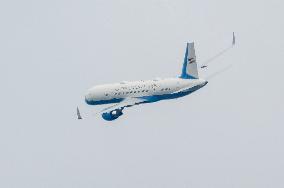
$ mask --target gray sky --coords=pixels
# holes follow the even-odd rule
[[[12,187],[30,188],[47,187],[58,188],[97,187],[116,188],[121,187],[156,188],[189,187],[206,188],[249,187],[247,188],[283,187],[284,170],[283,131],[283,97],[284,93],[283,76],[284,22],[280,19],[284,17],[282,1],[246,0],[231,1],[223,0],[204,0],[200,1],[182,0],[177,1],[161,0],[144,1],[118,0],[101,1],[95,0],[51,0],[47,1],[25,0],[0,1],[0,56],[1,110],[0,129],[0,187]],[[103,106],[87,107],[83,100],[85,91],[93,85],[126,80],[136,80],[175,76],[180,74],[186,41],[195,41],[198,61],[205,60],[231,43],[231,31],[236,31],[237,46],[220,58],[200,75],[206,76],[232,63],[233,68],[210,81],[208,85],[196,93],[181,99],[134,107],[125,110],[125,115],[113,122],[106,122],[98,116],[81,121],[76,121],[75,110],[78,104],[85,111],[98,112]]]

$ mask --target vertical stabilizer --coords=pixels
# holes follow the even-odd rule
[[[196,60],[194,44],[193,42],[191,43],[187,43],[187,46],[185,54],[183,66],[182,70],[182,74],[181,74],[180,78],[187,79],[197,79],[199,78],[198,74],[198,70]]]

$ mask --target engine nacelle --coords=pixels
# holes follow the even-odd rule
[[[123,115],[123,114],[122,110],[118,109],[117,109],[115,110],[114,110],[110,112],[106,112],[102,114],[102,118],[105,120],[110,121],[112,121],[116,119],[122,115]]]

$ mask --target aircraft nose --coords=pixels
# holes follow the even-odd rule
[[[91,99],[91,94],[89,93],[88,92],[85,96],[85,101],[88,105],[90,103]]]

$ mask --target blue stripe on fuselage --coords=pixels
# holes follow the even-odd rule
[[[156,95],[149,96],[137,97],[138,98],[146,99],[148,101],[142,102],[145,103],[151,103],[156,102],[162,100],[166,100],[179,98],[190,94],[195,91],[203,87],[205,85],[197,85],[199,86],[195,86],[186,90],[175,93],[168,94]],[[118,103],[124,100],[124,98],[120,98],[118,99],[103,100],[97,101],[85,100],[87,104],[92,105],[100,105],[105,104]]]
[[[116,99],[105,100],[95,101],[85,99],[85,102],[90,105],[101,105],[105,104],[118,103],[122,101],[123,100],[125,99],[122,98],[118,99],[114,98]]]
[[[199,85],[197,86],[195,86],[189,89],[175,93],[169,94],[157,95],[141,97],[141,98],[146,99],[147,99],[148,103],[155,102],[162,100],[166,100],[179,98],[190,94],[195,91],[203,87],[204,86]]]

